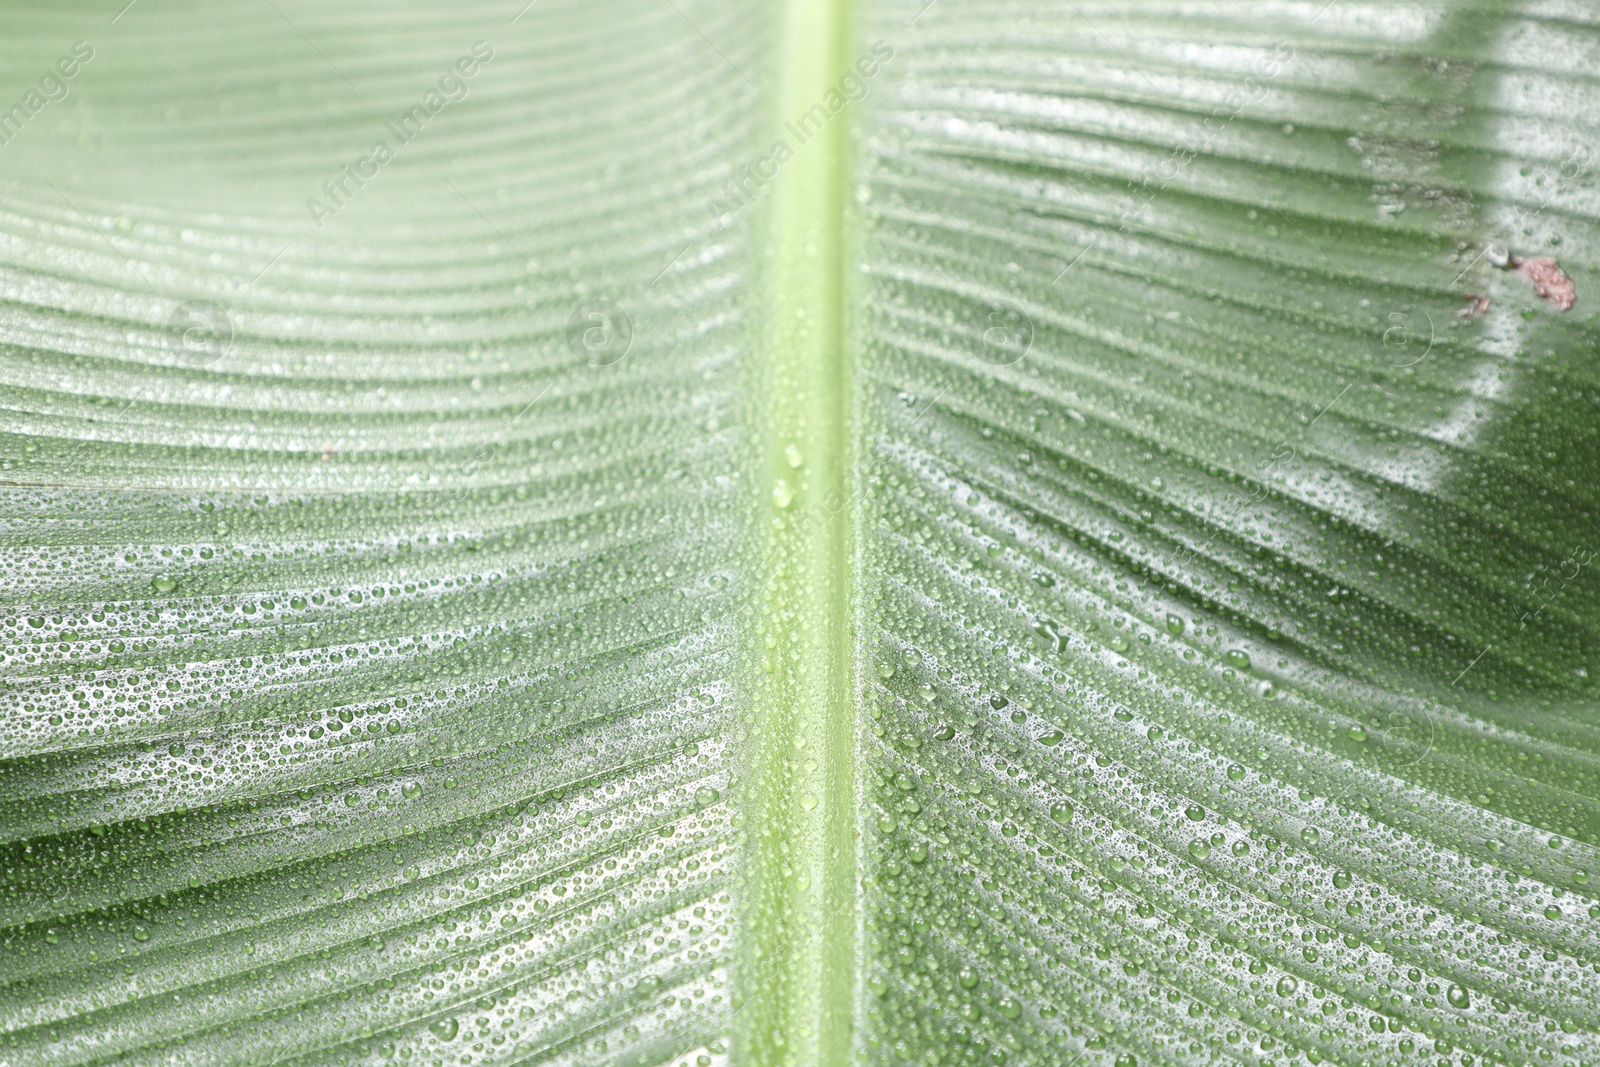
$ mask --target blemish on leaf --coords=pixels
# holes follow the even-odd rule
[[[1508,258],[1507,265],[1530,279],[1536,296],[1562,311],[1570,310],[1576,304],[1575,285],[1553,257],[1542,256],[1525,258],[1513,255]]]

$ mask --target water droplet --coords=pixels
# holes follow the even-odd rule
[[[1251,658],[1247,652],[1237,649],[1226,651],[1225,658],[1228,664],[1238,669],[1245,670],[1249,669],[1251,665]]]
[[[1188,844],[1188,852],[1197,859],[1203,859],[1209,856],[1211,848],[1208,842],[1200,839],[1195,839]]]
[[[1460,1009],[1464,1009],[1470,1006],[1470,995],[1466,989],[1456,984],[1452,983],[1447,990],[1446,999],[1451,1006]]]
[[[442,1019],[436,1020],[428,1025],[428,1029],[441,1041],[445,1042],[454,1041],[459,1031],[459,1023],[455,1017],[447,1017]]]
[[[1065,651],[1067,647],[1067,639],[1060,631],[1058,625],[1054,620],[1047,618],[1039,618],[1033,624],[1033,631],[1047,642],[1057,652]]]
[[[164,575],[158,575],[151,578],[151,585],[155,592],[163,595],[173,593],[178,587],[177,579]]]

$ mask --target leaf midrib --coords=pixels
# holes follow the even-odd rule
[[[790,0],[781,25],[775,110],[768,120],[773,139],[758,154],[769,159],[780,141],[793,152],[773,180],[760,224],[760,314],[749,411],[757,448],[752,507],[750,657],[749,779],[744,808],[750,850],[743,908],[749,932],[736,1027],[743,1063],[845,1063],[852,1043],[858,949],[855,649],[852,630],[851,398],[845,291],[847,114],[838,114],[802,144],[784,124],[823,100],[846,68],[851,27],[847,0]]]

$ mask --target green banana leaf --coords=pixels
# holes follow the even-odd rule
[[[1579,0],[456,0],[452,3],[73,1],[0,7],[0,1064],[1159,1065],[1600,1065],[1600,373],[1600,20]]]

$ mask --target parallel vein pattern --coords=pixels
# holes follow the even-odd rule
[[[1592,314],[1558,312],[1491,257],[1554,255],[1582,289],[1596,260],[1594,28],[1573,10],[1506,5],[968,4],[883,9],[867,32],[896,42],[897,71],[863,124],[862,434],[874,460],[861,479],[869,816],[864,860],[869,947],[860,1056],[868,1062],[1102,1064],[1594,1062],[1600,1048],[1600,909],[1592,893],[1600,831],[1600,722],[1588,684],[1600,633]]]
[[[604,16],[567,6],[360,6],[278,4],[217,9],[139,5],[111,26],[100,8],[10,10],[4,33],[12,72],[51,62],[75,37],[92,38],[97,54],[10,145],[0,237],[0,568],[4,574],[0,733],[0,1063],[721,1063],[731,1040],[738,839],[731,821],[735,648],[727,607],[738,592],[733,373],[744,345],[742,228],[714,229],[702,206],[751,138],[754,92],[670,5],[618,4]],[[724,52],[753,67],[767,38],[753,11],[694,11]],[[322,184],[360,166],[382,139],[395,157],[335,197]],[[592,299],[620,305],[628,319],[601,324],[576,312]],[[419,101],[426,120],[409,140],[393,127]],[[339,210],[314,221],[308,197]]]

